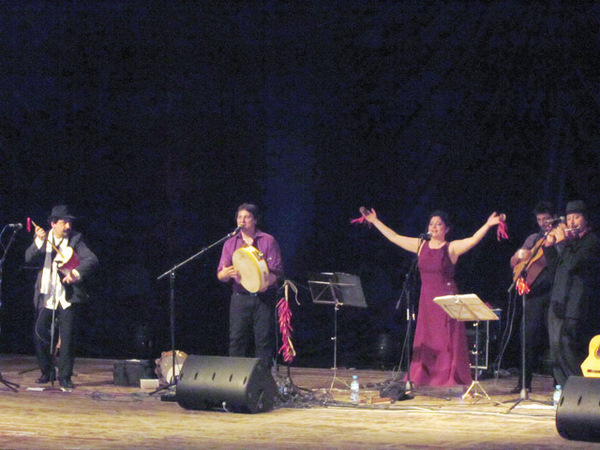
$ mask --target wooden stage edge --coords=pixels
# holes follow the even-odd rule
[[[555,413],[550,403],[553,388],[551,376],[534,376],[533,394],[510,410],[520,395],[509,394],[517,382],[516,376],[480,381],[481,387],[490,397],[461,398],[467,387],[417,390],[413,398],[391,402],[380,399],[380,390],[389,385],[395,374],[389,371],[338,369],[335,374],[329,369],[291,367],[289,378],[287,367],[279,366],[274,372],[276,381],[296,391],[291,400],[279,404],[271,411],[254,414],[231,413],[224,410],[190,410],[141,388],[115,386],[112,369],[119,360],[77,358],[75,367],[74,390],[67,392],[56,389],[41,390],[35,382],[39,375],[34,356],[0,355],[0,373],[3,379],[20,385],[15,393],[0,383],[0,448],[76,448],[95,449],[118,448],[409,448],[437,447],[448,448],[600,448],[600,444],[565,440],[556,432]],[[350,403],[349,385],[352,375],[359,375],[361,403],[357,406]]]

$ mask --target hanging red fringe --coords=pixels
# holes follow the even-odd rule
[[[366,218],[363,216],[362,216],[359,218],[353,219],[349,222],[352,224],[362,224],[366,222]]]
[[[278,319],[279,327],[282,338],[282,344],[278,352],[278,353],[283,355],[284,362],[291,363],[296,355],[296,352],[293,345],[291,337],[293,329],[291,325],[291,321],[292,313],[289,307],[288,293],[288,289],[291,283],[287,279],[284,285],[284,289],[285,295],[280,300],[277,305],[278,313]],[[296,288],[292,284],[292,288],[297,292]]]
[[[497,241],[504,240],[510,239],[509,238],[507,231],[507,225],[504,217],[506,216],[502,213],[500,221],[497,228]]]
[[[530,288],[522,276],[517,281],[516,286],[518,294],[521,295],[527,294],[530,292]]]
[[[368,226],[371,227],[371,223],[366,220],[365,215],[368,215],[375,211],[374,210],[370,211],[366,208],[364,206],[359,208],[360,211],[362,215],[359,218],[353,219],[349,222],[352,224],[360,224],[367,223]]]

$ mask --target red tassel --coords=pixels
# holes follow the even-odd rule
[[[507,225],[505,221],[504,220],[500,220],[497,230],[497,239],[498,241],[502,240],[506,240],[510,238],[509,237],[507,233]]]
[[[291,363],[293,360],[296,354],[291,337],[293,329],[291,325],[291,321],[292,313],[289,307],[288,296],[288,287],[286,284],[285,289],[285,296],[281,298],[277,305],[278,313],[278,319],[279,327],[282,338],[282,344],[278,352],[278,353],[283,355],[283,360],[287,363]]]
[[[353,219],[349,222],[352,224],[362,224],[366,222],[366,218],[363,216],[362,216],[359,218]]]
[[[527,284],[523,277],[520,277],[517,281],[516,285],[518,294],[521,295],[527,294],[530,292],[530,288]]]

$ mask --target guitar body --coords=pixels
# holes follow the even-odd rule
[[[595,335],[591,340],[589,346],[589,354],[588,356],[581,365],[582,372],[585,377],[589,377],[600,378],[600,335]]]
[[[526,267],[526,282],[528,286],[532,285],[542,271],[547,265],[542,246],[543,239],[540,239],[531,250],[533,255],[531,259],[521,261],[514,266],[513,271],[513,281],[516,282],[522,272]]]

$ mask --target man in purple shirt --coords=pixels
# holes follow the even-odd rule
[[[230,330],[229,356],[247,357],[254,341],[255,354],[265,368],[271,366],[273,354],[272,329],[277,290],[277,278],[283,275],[283,265],[279,246],[274,237],[258,229],[257,225],[259,217],[257,206],[249,203],[244,203],[238,207],[236,219],[240,232],[226,241],[223,246],[221,258],[217,270],[217,277],[222,282],[231,284],[233,291],[230,304]],[[241,247],[250,245],[255,247],[262,253],[269,270],[266,282],[260,291],[256,293],[249,292],[242,286],[240,275],[233,265],[232,260],[234,252]]]

